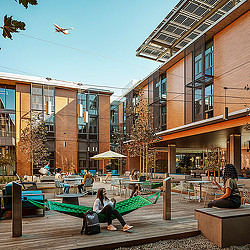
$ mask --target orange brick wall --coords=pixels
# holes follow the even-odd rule
[[[106,151],[110,150],[110,96],[108,95],[99,95],[99,153],[102,153]],[[103,165],[102,161],[100,161],[99,164],[99,169],[102,169]],[[105,166],[108,162],[108,161],[107,159],[105,162]]]
[[[215,77],[214,82],[214,92],[215,96],[214,101],[214,117],[223,114],[224,106],[224,87],[244,88],[249,82],[250,62],[249,64],[250,52],[250,31],[249,27],[250,21],[250,11],[249,11],[220,32],[214,36],[214,73]],[[227,92],[227,96],[226,100],[229,108],[229,113],[237,110],[244,109],[244,102],[241,97],[250,97],[249,91],[243,90],[228,89]],[[240,97],[239,99],[235,98],[231,98],[228,96],[233,96]],[[249,103],[249,99],[244,101]]]
[[[184,125],[184,94],[174,94],[177,93],[184,93],[184,59],[183,59],[177,63],[173,66],[167,70],[167,129],[169,129]],[[171,92],[175,92],[176,93],[171,93]]]
[[[55,90],[55,132],[56,140],[55,138],[56,168],[60,167],[64,171],[72,171],[73,169],[77,169],[77,98],[77,92],[73,90],[69,90],[57,88]],[[64,146],[64,142],[66,142],[66,147]]]

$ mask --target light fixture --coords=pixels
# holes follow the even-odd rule
[[[84,111],[84,122],[87,123],[89,122],[89,118],[88,111]]]
[[[52,102],[48,100],[47,102],[46,100],[46,115],[51,115],[52,113]]]
[[[78,105],[78,117],[81,117],[82,119],[83,115],[83,106],[80,102]]]
[[[226,91],[228,88],[229,87],[224,87],[225,93],[225,104],[223,118],[224,120],[228,120],[228,107],[226,105]]]

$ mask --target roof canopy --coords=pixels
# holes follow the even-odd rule
[[[167,61],[172,55],[185,46],[225,14],[237,4],[241,0],[181,0],[142,44],[137,50],[137,56],[143,57],[161,62]]]

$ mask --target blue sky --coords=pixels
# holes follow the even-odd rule
[[[93,53],[128,62],[124,63],[77,51],[16,34],[13,35],[13,40],[7,39],[0,37],[0,56],[1,60],[0,65],[0,71],[21,74],[26,74],[14,70],[22,71],[42,77],[50,77],[55,79],[79,82],[104,86],[123,87],[133,79],[142,79],[155,69],[160,63],[137,57],[135,51],[141,44],[178,2],[178,0],[127,0],[127,1],[115,0],[38,0],[38,6],[31,6],[27,9],[17,3],[13,0],[2,0],[0,10],[1,24],[2,26],[4,14],[13,15],[13,19],[21,20],[26,23],[26,30],[19,33],[26,35],[49,41]],[[54,32],[53,22],[64,28],[74,27],[69,36]],[[115,91],[115,99],[120,93],[120,91]],[[11,68],[16,70],[5,69]]]

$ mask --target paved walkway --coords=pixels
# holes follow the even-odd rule
[[[63,249],[68,249],[87,248],[96,249],[107,248],[111,243],[113,247],[123,246],[131,244],[146,243],[149,238],[156,240],[191,236],[198,234],[197,227],[197,222],[194,218],[194,208],[202,208],[202,204],[193,201],[186,203],[185,201],[179,202],[179,195],[173,192],[172,197],[172,221],[166,221],[162,219],[162,213],[163,201],[161,196],[158,203],[153,205],[144,207],[124,216],[127,223],[135,226],[131,232],[121,232],[122,227],[116,219],[113,224],[118,228],[118,231],[113,232],[106,230],[106,224],[101,224],[101,234],[89,236],[79,234],[82,226],[82,220],[78,218],[58,213],[54,211],[48,211],[44,217],[23,218],[23,237],[11,238],[11,220],[4,220],[0,221],[0,249]],[[92,206],[95,196],[88,195],[79,199],[81,205]],[[116,196],[109,190],[108,197],[117,199],[117,201],[124,199],[124,197]],[[53,194],[46,194],[46,199],[53,199]],[[96,183],[96,187],[103,186],[109,187],[108,183],[104,185]],[[55,200],[60,201],[60,199]]]

